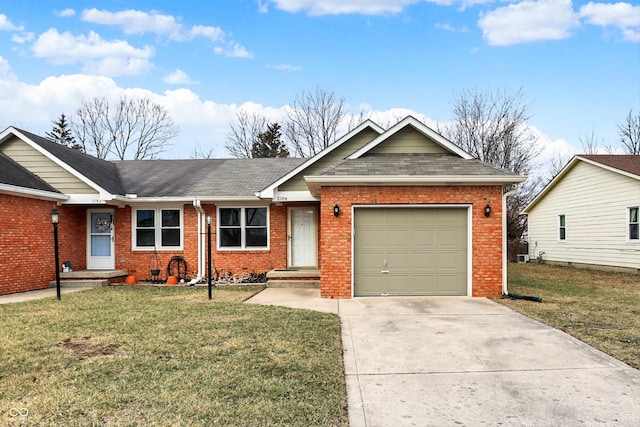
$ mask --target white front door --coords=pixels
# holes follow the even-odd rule
[[[115,265],[115,259],[114,254],[115,244],[113,218],[114,215],[113,210],[105,209],[93,209],[87,211],[87,218],[88,222],[87,227],[87,250],[88,256],[87,269],[114,269]]]
[[[317,267],[317,242],[316,219],[316,212],[314,208],[308,208],[291,208],[289,211],[289,267],[308,267],[313,268]]]

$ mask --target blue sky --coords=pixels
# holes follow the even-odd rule
[[[217,157],[227,156],[224,145],[229,126],[240,108],[257,111],[277,122],[297,94],[319,87],[345,99],[354,115],[364,110],[383,125],[410,113],[433,127],[452,119],[452,98],[466,88],[486,92],[521,89],[531,106],[531,125],[539,135],[543,161],[555,153],[570,155],[581,151],[580,139],[593,132],[604,144],[617,145],[617,123],[622,123],[629,111],[640,112],[640,6],[637,0],[626,2],[594,2],[563,0],[324,0],[108,1],[5,1],[0,2],[0,129],[12,124],[43,135],[62,111],[71,117],[82,100],[94,97],[147,96],[167,107],[181,132],[163,158],[191,157],[194,147],[213,148]]]

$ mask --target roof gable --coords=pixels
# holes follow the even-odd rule
[[[304,175],[312,171],[319,171],[334,163],[343,159],[346,155],[350,154],[356,149],[384,132],[384,129],[379,126],[371,120],[367,120],[362,123],[315,156],[307,159],[297,167],[268,186],[261,190],[257,195],[261,198],[273,198],[274,192],[278,187],[293,183],[295,181],[301,181],[306,189],[304,182]],[[354,144],[353,149],[350,149],[349,144]],[[348,152],[342,152],[346,148]]]
[[[564,167],[538,194],[523,210],[522,212],[526,214],[539,202],[578,164],[582,162],[601,168],[608,171],[640,181],[640,155],[575,155]]]
[[[54,163],[96,191],[111,194],[125,194],[115,165],[111,162],[94,157],[23,130],[11,127],[0,134],[0,144],[15,136]]]
[[[398,153],[449,153],[454,154],[464,159],[472,159],[472,156],[435,131],[411,116],[408,116],[385,132],[349,156],[348,159],[356,159],[369,153],[389,153],[393,152]]]

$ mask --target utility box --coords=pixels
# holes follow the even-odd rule
[[[527,254],[518,254],[517,257],[517,262],[520,263],[525,263],[529,262],[529,255]]]

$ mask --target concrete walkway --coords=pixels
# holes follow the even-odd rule
[[[56,297],[56,288],[47,288],[45,289],[37,290],[0,296],[0,304],[6,304],[22,302],[40,299],[48,297]],[[61,287],[61,298],[63,298],[64,294],[92,289],[96,289],[93,287]]]
[[[490,300],[461,297],[387,297],[334,300],[321,299],[317,289],[278,289],[268,288],[246,302],[338,313],[341,320],[350,426],[354,427],[401,426],[493,426],[497,425],[538,426],[572,426],[597,425],[640,426],[640,372],[564,333],[523,316]]]

